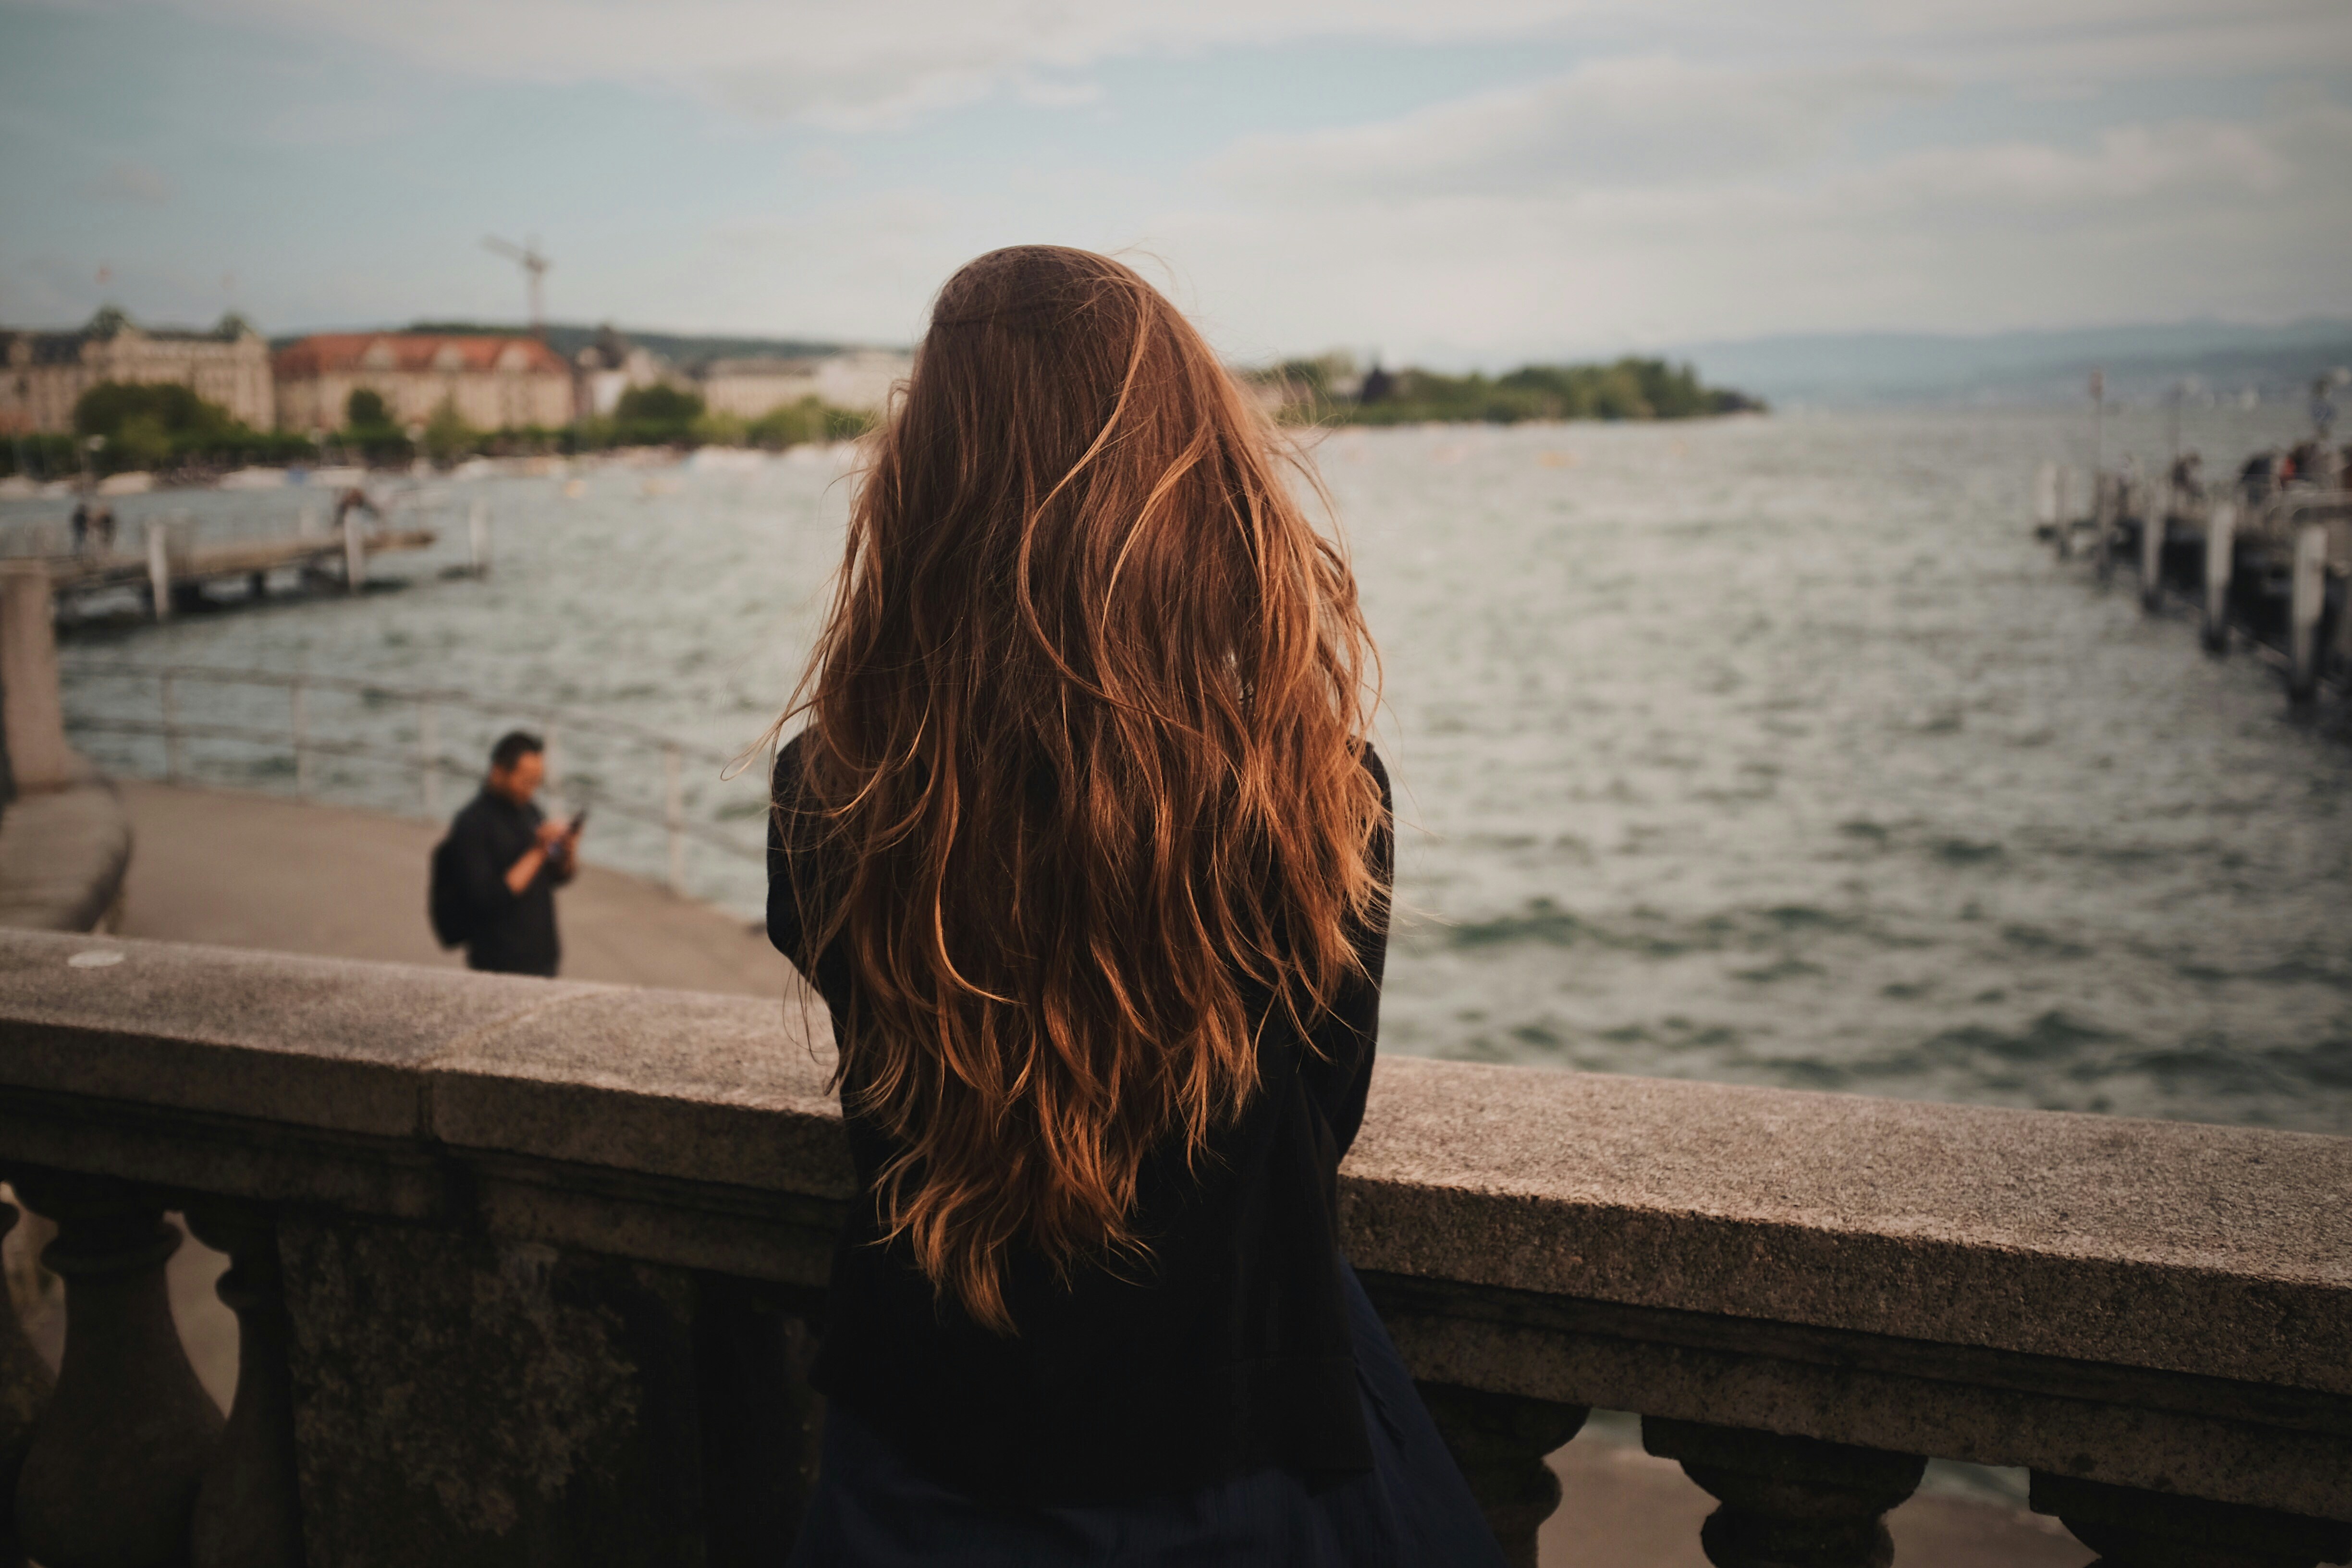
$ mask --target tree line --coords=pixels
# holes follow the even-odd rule
[[[698,394],[662,384],[629,390],[613,413],[558,427],[518,426],[487,431],[471,426],[446,398],[419,427],[400,426],[381,394],[363,387],[349,395],[341,428],[320,435],[254,429],[183,384],[108,382],[89,388],[76,403],[71,434],[17,433],[0,446],[0,475],[49,479],[142,470],[190,479],[240,467],[347,461],[401,466],[423,458],[444,466],[474,456],[572,454],[622,447],[726,445],[775,448],[853,437],[868,426],[870,416],[807,397],[751,420],[710,413]]]
[[[1432,422],[1514,423],[1544,419],[1653,420],[1689,418],[1767,409],[1764,401],[1736,390],[1706,386],[1691,364],[1630,355],[1607,363],[1528,364],[1494,378],[1479,372],[1455,377],[1412,366],[1390,373],[1376,366],[1360,375],[1346,355],[1331,355],[1311,360],[1293,360],[1251,374],[1251,380],[1275,393],[1286,418],[1318,423],[1393,425]]]

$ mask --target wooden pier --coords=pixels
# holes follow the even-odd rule
[[[438,537],[433,530],[384,528],[367,531],[350,520],[338,531],[199,544],[161,520],[148,522],[143,553],[87,552],[40,557],[59,599],[127,588],[142,592],[158,620],[168,618],[174,608],[191,608],[209,583],[243,582],[255,598],[266,594],[269,574],[291,569],[310,583],[335,583],[354,593],[365,584],[369,560],[379,553],[428,548]]]
[[[2122,561],[2136,563],[2144,608],[2157,615],[2175,594],[2198,608],[2205,648],[2218,656],[2239,645],[2250,646],[2283,666],[2290,701],[2308,705],[2327,687],[2352,696],[2352,489],[2334,466],[2310,479],[2283,484],[2223,480],[2195,490],[2108,471],[2093,476],[2086,516],[2067,506],[2071,475],[2058,465],[2044,464],[2035,489],[2038,531],[2063,561],[2085,552],[2105,583]]]

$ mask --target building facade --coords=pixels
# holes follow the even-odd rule
[[[814,396],[830,406],[878,413],[886,406],[892,388],[912,372],[911,356],[884,350],[852,350],[841,353],[804,358],[731,358],[712,360],[699,368],[694,383],[710,412],[755,419],[777,408]]]
[[[314,334],[277,353],[273,363],[279,423],[288,429],[321,433],[344,426],[352,393],[366,389],[381,396],[394,426],[427,423],[446,401],[467,425],[485,430],[566,426],[575,416],[573,369],[558,354],[536,339],[502,336],[386,332]]]
[[[85,392],[103,383],[182,384],[255,429],[269,429],[278,420],[268,344],[249,324],[232,313],[209,331],[140,327],[120,310],[109,306],[77,332],[0,331],[0,431],[50,434],[71,432],[75,407]]]

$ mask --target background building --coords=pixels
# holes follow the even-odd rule
[[[631,342],[608,323],[573,356],[576,409],[582,417],[612,416],[625,391],[658,384],[667,376],[668,363],[659,355]]]
[[[289,429],[320,432],[343,426],[351,393],[364,388],[379,394],[396,426],[425,423],[446,400],[470,426],[488,430],[530,426],[561,428],[575,417],[572,367],[536,339],[506,336],[387,332],[317,334],[300,339],[274,356],[278,419]]]
[[[856,349],[822,356],[717,358],[705,363],[696,373],[696,384],[710,412],[755,419],[777,408],[814,396],[830,406],[870,412],[882,411],[893,386],[912,372],[911,356],[885,350]]]
[[[277,420],[269,353],[265,341],[242,318],[229,313],[211,331],[138,327],[121,309],[107,307],[78,331],[0,331],[0,430],[47,433],[70,432],[76,405],[85,391],[102,383],[178,383],[191,387],[200,397],[226,407],[236,419],[257,429],[270,429]]]

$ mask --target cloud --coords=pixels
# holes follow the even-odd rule
[[[115,163],[88,184],[89,193],[103,199],[157,207],[170,201],[173,190],[163,175],[148,164],[125,161]]]
[[[1170,216],[1152,237],[1184,261],[1204,299],[1252,300],[1235,352],[1362,341],[1372,322],[1390,353],[1491,361],[1545,342],[1577,351],[1776,331],[1888,327],[1964,331],[2218,315],[2263,317],[2352,309],[2352,294],[2330,260],[2352,245],[2352,212],[2341,199],[2341,169],[2352,163],[2352,108],[2326,101],[2242,122],[2189,119],[2110,126],[2076,142],[2017,138],[1973,147],[1930,146],[1829,168],[1808,166],[1752,177],[1451,191],[1379,187],[1328,204],[1265,197]]]
[[[1647,47],[1736,63],[1897,59],[1941,72],[2079,82],[2139,76],[2340,68],[2352,56],[2339,0],[1810,0],[1743,9],[1711,0],[1192,0],[1179,6],[1132,0],[896,0],[887,6],[783,6],[766,0],[413,0],[402,6],[316,4],[314,0],[174,0],[210,21],[237,16],[278,32],[331,35],[458,75],[549,81],[615,80],[701,90],[732,110],[852,131],[898,126],[1003,92],[1034,101],[1086,101],[1085,70],[1115,59],[1313,42],[1454,43],[1526,38],[1619,55]]]
[[[1481,193],[1518,193],[1711,181],[1791,167],[1822,153],[1842,126],[1874,110],[1937,94],[1938,80],[1914,68],[1874,64],[1745,71],[1654,56],[1596,61],[1549,80],[1433,107],[1384,123],[1281,137],[1247,137],[1210,164],[1211,177],[1244,190],[1308,199]]]

